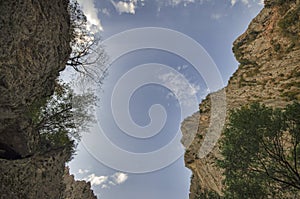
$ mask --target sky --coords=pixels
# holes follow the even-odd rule
[[[180,142],[181,136],[180,125],[183,120],[198,110],[198,105],[209,92],[217,90],[223,87],[238,66],[231,49],[233,41],[245,31],[252,18],[256,16],[264,4],[259,0],[110,0],[78,0],[87,18],[89,29],[102,36],[102,45],[109,56],[108,67],[108,73],[101,88],[96,90],[100,101],[95,113],[97,122],[93,124],[89,133],[83,134],[82,141],[78,147],[77,154],[72,161],[68,164],[76,179],[90,181],[95,194],[102,199],[130,199],[134,198],[155,199],[188,199],[191,172],[185,167],[183,158],[184,148]]]

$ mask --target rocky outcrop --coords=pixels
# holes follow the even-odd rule
[[[54,82],[60,71],[64,69],[67,60],[71,51],[69,43],[70,41],[70,24],[69,15],[67,11],[68,1],[64,0],[47,1],[27,0],[21,2],[10,0],[8,1],[1,1],[0,6],[1,13],[0,18],[0,94],[0,143],[5,143],[23,156],[33,153],[38,139],[32,128],[27,116],[31,114],[34,108],[38,104],[45,98],[53,94]]]
[[[64,172],[65,162],[68,158],[67,153],[62,149],[58,149],[42,154],[16,160],[10,160],[0,159],[0,179],[1,185],[0,193],[1,199],[19,199],[28,198],[32,199],[41,198],[57,199],[62,198],[65,189],[65,185],[62,180]]]
[[[251,23],[245,33],[240,36],[234,43],[233,51],[237,59],[240,63],[240,66],[230,79],[226,88],[226,101],[227,113],[233,109],[252,102],[262,102],[268,106],[277,107],[283,107],[295,100],[300,101],[300,47],[299,43],[300,37],[300,2],[295,0],[287,1],[265,1],[265,7]],[[182,133],[185,138],[189,133],[188,125],[195,129],[195,124],[189,124],[191,120],[197,120],[193,117],[198,117],[198,131],[192,143],[187,149],[185,155],[185,160],[186,166],[192,170],[193,174],[190,191],[190,199],[198,199],[201,194],[205,191],[213,191],[222,196],[222,181],[223,177],[221,169],[216,166],[216,159],[221,158],[218,145],[204,158],[198,158],[198,152],[203,141],[202,137],[206,136],[207,130],[210,122],[211,106],[211,94],[200,104],[200,114],[196,114],[183,123]]]
[[[66,186],[64,193],[64,199],[94,199],[98,198],[96,197],[91,189],[91,185],[90,182],[82,181],[75,181],[74,176],[69,174],[69,169],[70,168],[66,167],[64,175],[64,183]]]
[[[63,148],[43,152],[39,151],[39,134],[33,127],[32,117],[38,107],[45,103],[45,99],[53,94],[55,83],[60,71],[63,70],[71,52],[70,43],[70,19],[67,0],[26,0],[22,1],[9,0],[0,2],[0,94],[0,199],[33,199],[42,198],[49,199],[72,198],[95,199],[88,183],[65,180],[73,177],[65,172],[65,163],[70,157],[70,152]],[[70,186],[77,196],[70,192]]]

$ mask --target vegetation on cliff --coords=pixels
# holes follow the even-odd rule
[[[65,163],[72,157],[77,141],[80,137],[80,132],[84,131],[92,117],[90,109],[95,105],[96,97],[89,92],[79,94],[73,91],[70,86],[58,81],[59,72],[70,66],[76,69],[86,77],[87,71],[86,67],[91,67],[91,71],[96,65],[84,61],[90,60],[88,56],[97,54],[94,50],[94,38],[89,34],[86,24],[86,19],[79,7],[73,0],[46,0],[44,1],[25,1],[21,4],[14,1],[1,1],[0,6],[1,13],[0,18],[1,23],[0,36],[1,51],[0,68],[0,94],[0,167],[1,171],[0,180],[0,198],[50,198],[48,199],[67,198],[95,198],[89,183],[72,181],[68,186],[69,181],[64,181],[64,178],[68,178],[69,173],[65,173]],[[71,62],[76,55],[77,63]]]
[[[300,167],[300,104],[296,103],[289,105],[284,109],[273,109],[257,103],[254,103],[231,112],[228,123],[224,131],[224,137],[221,144],[221,153],[224,159],[220,160],[219,165],[224,169],[225,181],[225,198],[281,198],[284,196],[292,196],[300,191],[300,175],[299,171]]]
[[[70,161],[75,151],[76,146],[80,139],[82,133],[88,131],[89,124],[94,121],[93,110],[96,105],[97,99],[92,90],[88,89],[81,93],[75,93],[70,84],[56,80],[54,84],[54,90],[53,94],[36,100],[27,108],[26,115],[32,122],[32,126],[39,135],[39,143],[37,149],[40,153],[61,148],[67,149]],[[86,17],[80,8],[79,4],[75,0],[71,0],[68,5],[68,9],[70,16],[70,44],[72,51],[66,65],[72,67],[75,71],[79,73],[79,78],[75,80],[84,83],[91,80],[100,84],[104,76],[104,64],[106,60],[106,56],[102,47],[98,47],[99,38],[92,32],[88,30]]]
[[[87,25],[87,19],[76,0],[70,0],[69,7],[70,18],[71,22],[70,28],[71,44],[72,52],[66,65],[72,67],[80,76],[79,80],[84,83],[95,82],[93,83],[101,84],[106,74],[107,69],[105,66],[107,60],[107,56],[104,50],[103,46],[100,45],[101,38],[98,33],[94,33]]]
[[[96,106],[97,97],[92,92],[88,92],[81,94],[76,94],[68,84],[64,83],[57,83],[53,95],[47,99],[40,101],[32,107],[30,112],[33,122],[34,127],[40,135],[40,143],[39,150],[43,152],[63,147],[68,148],[70,159],[75,150],[77,142],[79,142],[82,132],[86,132],[90,123],[94,121],[94,118],[92,113],[94,106]]]
[[[299,42],[300,22],[300,0],[283,1],[279,0],[274,1],[264,0],[265,7],[252,21],[245,32],[235,40],[233,50],[240,66],[230,79],[226,87],[227,119],[223,136],[220,137],[220,141],[210,153],[209,155],[201,159],[196,156],[201,146],[201,138],[207,136],[207,129],[210,124],[211,99],[209,95],[200,105],[200,112],[197,135],[192,143],[186,151],[185,158],[186,165],[192,170],[194,176],[191,180],[190,199],[209,198],[300,198],[299,157],[299,103],[300,99],[299,74],[299,55],[300,47]],[[295,100],[296,104],[290,105]],[[251,104],[256,102],[260,104]]]

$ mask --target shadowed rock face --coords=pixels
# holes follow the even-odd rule
[[[49,151],[45,153],[39,152],[37,148],[39,141],[38,133],[33,127],[31,119],[35,109],[46,98],[53,94],[55,84],[55,80],[58,76],[60,71],[65,68],[65,64],[71,52],[70,44],[70,17],[68,11],[68,0],[25,0],[21,1],[13,0],[0,0],[0,36],[0,198],[11,199],[58,199],[62,198],[79,199],[86,199],[95,198],[90,188],[90,184],[83,182],[71,181],[72,187],[69,181],[64,181],[64,178],[68,178],[69,173],[65,173],[65,163],[69,158],[69,152],[63,148]],[[78,195],[70,194],[70,188],[67,192],[65,188],[71,186]]]
[[[4,143],[0,143],[0,159],[4,159],[11,160],[21,159],[22,158],[20,154],[19,154],[11,147]]]
[[[259,14],[250,24],[248,28],[234,43],[233,51],[237,59],[240,63],[240,66],[230,79],[226,88],[226,99],[227,113],[233,109],[249,103],[257,101],[273,107],[283,107],[295,100],[300,101],[300,43],[300,20],[299,16],[300,10],[300,1],[294,0],[289,0],[282,3],[277,3],[274,1],[265,1],[265,7]],[[215,166],[215,159],[220,157],[219,145],[215,146],[214,150],[204,158],[200,159],[197,156],[198,152],[203,140],[201,137],[205,137],[210,120],[210,95],[200,104],[200,114],[196,114],[184,121],[182,126],[183,136],[183,142],[187,139],[189,132],[189,127],[196,128],[191,122],[197,120],[198,130],[197,134],[185,154],[185,160],[186,166],[192,170],[193,174],[190,190],[190,199],[198,199],[199,195],[206,190],[210,191],[214,191],[221,195],[223,186],[222,183],[222,170]],[[291,15],[298,16],[299,20],[289,20]]]
[[[57,199],[62,198],[65,189],[65,185],[63,182],[64,167],[66,159],[68,158],[67,153],[63,149],[59,149],[54,151],[50,151],[46,153],[16,160],[10,160],[0,159],[0,172],[1,170],[0,179],[1,182],[0,187],[0,194],[1,198],[10,199],[20,199],[27,198],[33,199],[42,198]]]
[[[31,114],[31,108],[42,99],[52,94],[54,87],[54,80],[57,78],[59,71],[63,70],[71,50],[69,44],[70,39],[69,32],[69,16],[67,10],[68,1],[64,0],[45,1],[27,0],[21,2],[11,0],[7,1],[1,1],[0,6],[0,74],[0,142],[4,142],[11,146],[19,153],[23,156],[25,156],[34,151],[34,146],[38,139],[30,127],[30,121],[26,116]]]

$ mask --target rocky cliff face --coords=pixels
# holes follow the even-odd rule
[[[69,169],[66,167],[64,175],[64,184],[66,184],[66,188],[64,192],[64,199],[97,199],[97,197],[96,197],[91,189],[91,185],[89,181],[88,183],[85,181],[75,181],[74,176],[69,174]]]
[[[0,188],[0,193],[1,199],[19,199],[28,198],[32,199],[41,198],[57,199],[62,198],[66,186],[63,182],[63,178],[65,161],[68,157],[63,149],[59,150],[51,151],[45,154],[35,155],[31,157],[14,160],[10,160],[0,159],[0,172],[1,170],[0,179],[1,183]]]
[[[70,44],[70,17],[68,11],[68,0],[43,0],[45,1],[31,0],[18,1],[12,0],[0,1],[0,111],[0,198],[10,199],[33,198],[31,199],[42,198],[52,199],[65,198],[85,198],[83,199],[96,198],[91,192],[84,189],[90,190],[90,185],[82,182],[63,180],[63,176],[67,178],[68,174],[64,174],[65,164],[69,156],[65,149],[57,149],[42,153],[37,150],[39,139],[38,133],[33,129],[30,115],[34,107],[38,105],[45,98],[51,95],[54,91],[55,83],[60,71],[65,68],[65,64],[71,52]],[[75,196],[66,191],[66,187],[71,187],[77,190]]]
[[[1,1],[0,6],[1,13],[0,20],[0,39],[1,43],[0,56],[0,113],[0,142],[12,148],[18,153],[24,156],[28,155],[34,151],[34,146],[36,146],[37,138],[30,126],[30,122],[25,115],[33,104],[38,102],[43,98],[52,94],[54,87],[54,82],[58,75],[59,71],[63,70],[67,60],[71,51],[69,44],[70,39],[69,32],[69,16],[67,10],[68,1],[42,1],[44,2],[26,0],[21,3],[17,1],[10,0],[8,1]]]
[[[229,80],[228,85],[225,89],[226,93],[226,98],[227,112],[233,109],[252,102],[261,102],[269,106],[276,107],[282,107],[295,100],[300,101],[300,47],[299,43],[300,39],[300,1],[292,0],[287,1],[265,1],[265,7],[251,23],[245,33],[240,36],[234,43],[233,51],[240,64],[238,69]],[[191,181],[190,194],[190,199],[198,199],[201,194],[206,191],[214,191],[222,196],[222,170],[215,166],[215,162],[216,158],[220,158],[220,152],[218,146],[215,146],[212,152],[205,157],[200,159],[197,155],[202,143],[202,137],[205,137],[210,120],[211,94],[200,104],[200,111],[182,123],[183,140],[189,136],[189,130],[192,128],[197,128],[198,132],[185,154],[185,160],[186,166],[192,170],[193,174]]]

